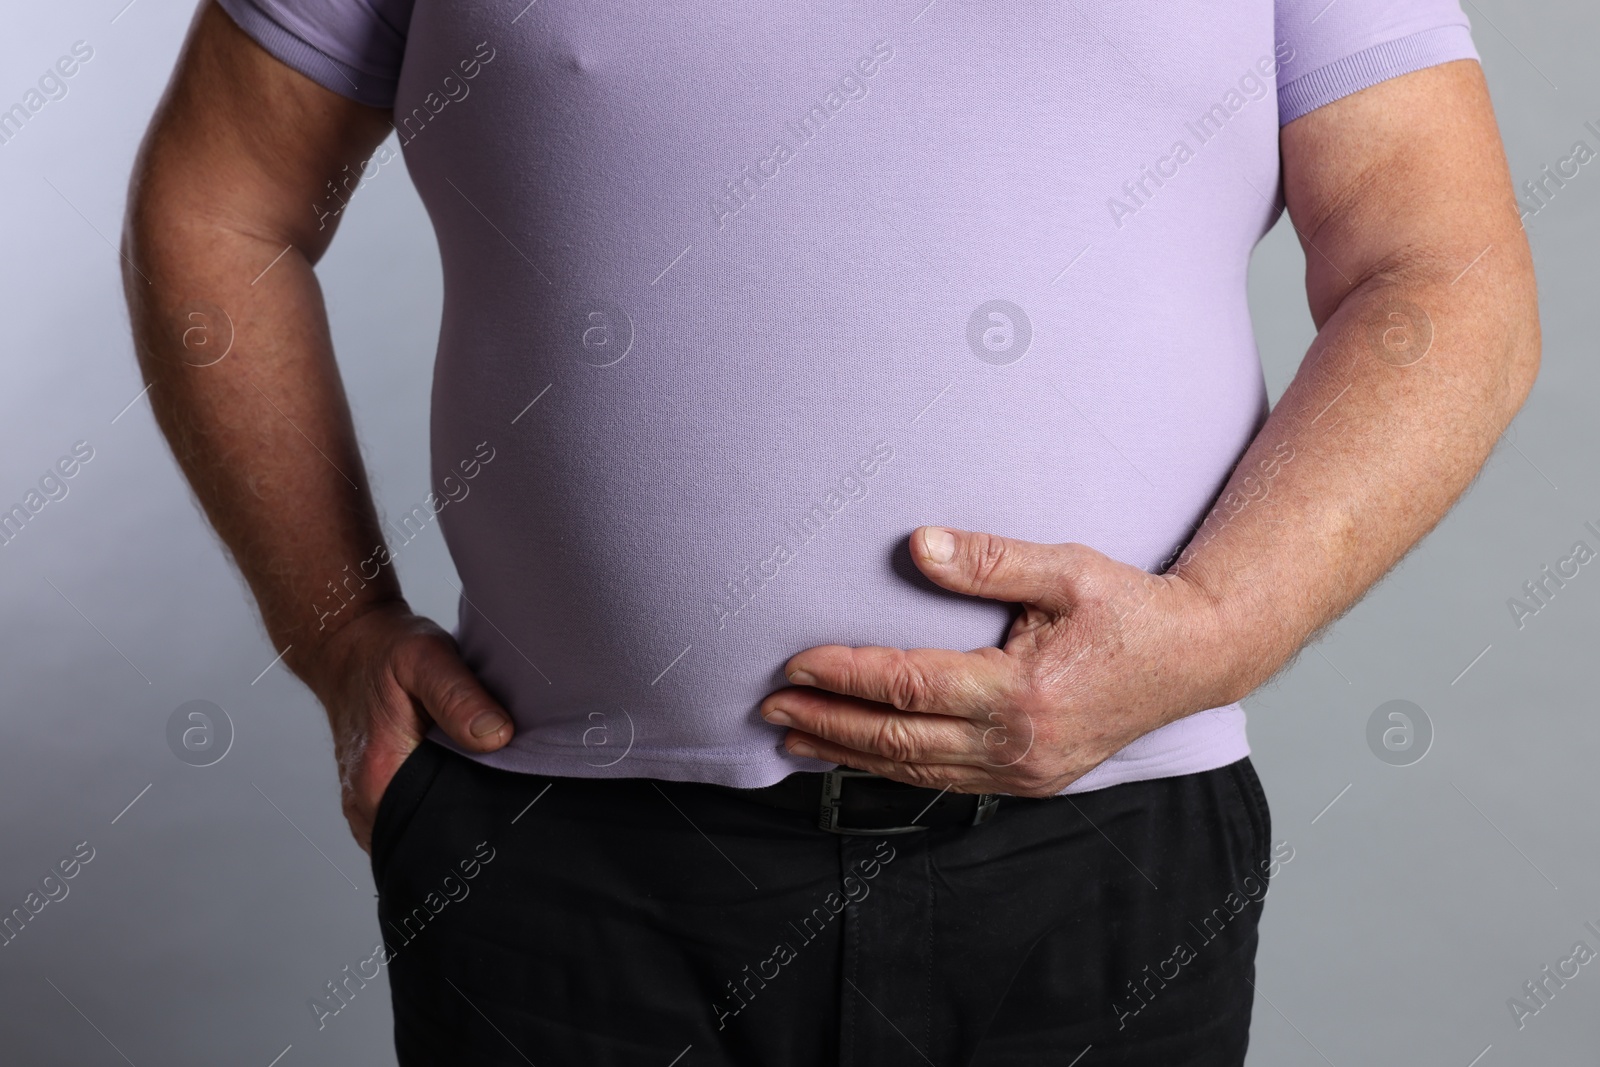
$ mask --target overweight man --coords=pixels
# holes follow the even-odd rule
[[[1485,83],[1457,0],[1259,0],[1151,5],[1055,0],[772,3],[765,0],[206,0],[134,168],[124,254],[133,327],[155,414],[202,506],[250,585],[275,648],[327,709],[347,817],[378,885],[377,934],[360,966],[306,1005],[317,1028],[385,973],[400,1064],[1237,1066],[1245,1058],[1262,899],[1294,847],[1274,841],[1239,702],[1352,605],[1435,525],[1473,478],[1532,386],[1540,353],[1533,275]],[[402,515],[374,507],[314,268],[360,189],[405,171],[431,217],[444,276],[425,502]],[[1285,209],[1301,240],[1315,341],[1270,412],[1245,295],[1251,250]],[[395,571],[401,546],[438,529],[459,572],[459,613],[447,628],[412,611]],[[422,265],[373,261],[365,283],[400,294]]]

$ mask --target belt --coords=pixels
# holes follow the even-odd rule
[[[762,804],[798,812],[818,812],[818,828],[836,834],[876,835],[909,833],[938,827],[978,825],[988,820],[998,807],[1001,794],[961,794],[910,785],[862,771],[842,767],[828,772],[796,772],[770,787],[737,790],[740,795]]]

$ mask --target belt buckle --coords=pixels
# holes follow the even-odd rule
[[[872,773],[844,767],[839,767],[823,773],[820,808],[819,829],[836,834],[867,836],[901,834],[927,830],[927,826],[911,825],[899,827],[875,828],[853,828],[840,826],[842,793],[845,780],[851,778],[880,777]],[[999,805],[999,794],[983,794],[978,797],[978,803],[971,826],[981,824],[991,817]]]

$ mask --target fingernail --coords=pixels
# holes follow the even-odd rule
[[[781,709],[775,708],[765,713],[764,717],[767,722],[772,724],[786,727],[793,725],[793,721],[787,713]]]
[[[814,676],[808,672],[803,670],[796,670],[788,675],[788,679],[791,683],[799,685],[813,685],[816,680]]]
[[[924,531],[923,539],[925,554],[932,561],[938,563],[947,563],[953,558],[955,547],[955,538],[949,530],[935,527],[930,527]]]
[[[497,732],[510,722],[502,713],[486,711],[477,716],[471,724],[470,729],[473,737],[481,738]]]
[[[805,758],[816,758],[816,752],[811,745],[805,742],[796,742],[790,746],[789,750],[792,755]]]

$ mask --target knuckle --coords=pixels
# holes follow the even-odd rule
[[[851,738],[847,729],[848,724],[842,721],[834,710],[825,708],[808,710],[797,707],[791,702],[781,706],[792,722],[785,728],[849,746]]]
[[[1056,769],[1046,754],[1050,747],[1044,739],[1030,734],[1002,751],[1008,761],[1000,764],[998,777],[1006,783],[1007,791],[1014,795],[1032,797],[1045,797],[1054,795],[1057,785]]]
[[[400,635],[390,647],[389,654],[396,660],[418,669],[436,667],[441,662],[457,655],[458,646],[449,634],[430,627],[413,629]]]
[[[471,711],[473,689],[466,679],[457,677],[440,681],[436,690],[436,698],[439,703],[439,711],[444,715],[454,719],[462,718]]]
[[[1017,760],[1027,747],[1027,738],[1019,736],[1013,725],[993,710],[986,718],[979,720],[969,720],[965,725],[966,731],[973,736],[984,754],[987,762],[993,765],[1007,765]]]
[[[1033,764],[1026,767],[1023,775],[1022,788],[1026,791],[1026,795],[1034,797],[1046,797],[1054,794],[1054,775],[1038,764]]]
[[[1000,777],[1009,795],[1030,798],[1046,798],[1054,795],[1056,790],[1055,775],[1046,768],[1039,759],[1030,757],[1005,768],[1005,773]]]
[[[929,681],[913,661],[902,652],[896,657],[889,675],[888,691],[889,703],[901,711],[925,708],[931,689]]]
[[[1005,542],[998,538],[985,535],[972,538],[969,544],[969,572],[977,588],[981,589],[987,587],[1007,562],[1008,550]]]
[[[939,771],[929,765],[912,763],[898,768],[896,776],[909,784],[927,788],[942,788],[947,784],[941,777]]]
[[[915,763],[920,754],[921,748],[907,722],[891,716],[877,726],[872,737],[872,745],[875,751],[892,761],[898,763]]]

